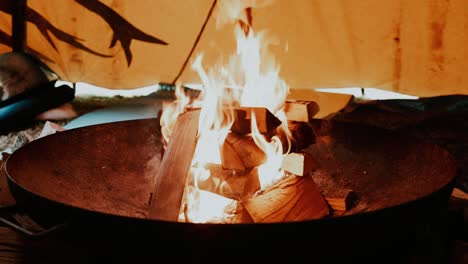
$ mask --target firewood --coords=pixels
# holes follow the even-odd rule
[[[189,198],[188,199],[184,198],[183,207],[178,217],[178,222],[212,223],[230,223],[239,217],[237,214],[238,202],[236,201],[211,192],[194,188],[193,186],[187,186],[185,193]],[[242,221],[240,219],[234,221]]]
[[[236,213],[234,218],[230,219],[231,220],[230,223],[243,223],[241,224],[250,223],[254,223],[254,222],[252,218],[248,213],[246,209],[243,207],[241,203],[238,203],[238,205],[236,209]]]
[[[309,123],[304,122],[300,122],[288,121],[288,128],[291,132],[290,136],[285,133],[284,130],[278,128],[264,135],[267,139],[267,140],[271,141],[271,138],[274,136],[278,137],[282,144],[283,149],[283,153],[292,152],[301,152],[309,146],[315,143],[316,138],[312,127]]]
[[[177,221],[179,214],[184,191],[188,175],[196,145],[198,130],[199,115],[201,111],[197,110],[183,113],[178,117],[158,172],[155,179],[155,185],[149,209],[148,218],[153,219],[172,221]]]
[[[288,122],[288,127],[291,133],[292,138],[291,143],[291,151],[295,152],[299,152],[302,150],[315,143],[315,135],[312,127],[309,123],[303,122]]]
[[[329,208],[320,191],[311,177],[302,177],[291,175],[286,177],[256,196],[244,202],[243,205],[255,223],[274,222],[303,221],[322,218],[329,214]]]
[[[229,133],[227,136],[222,148],[224,149],[222,152],[225,156],[227,151],[234,151],[242,162],[244,169],[250,169],[256,167],[264,163],[266,158],[265,154],[256,144],[251,136],[245,135],[238,135],[234,133]],[[222,160],[223,164],[223,168],[230,169],[235,169],[238,167],[237,162],[235,165],[227,163],[227,159]],[[229,154],[229,156],[234,156],[234,154]]]
[[[221,178],[226,179],[231,177],[244,176],[248,173],[247,172],[246,170],[226,169],[223,168],[222,165],[218,164],[211,163],[207,163],[205,166],[210,172],[212,176],[218,177]]]
[[[226,139],[225,141],[221,147],[220,154],[221,158],[222,166],[225,169],[238,170],[242,170],[242,171],[246,169],[243,162],[239,156],[239,155],[235,150],[231,143],[229,143]]]
[[[346,189],[341,189],[336,191],[327,193],[324,196],[327,202],[332,209],[338,211],[345,211],[350,209],[351,208],[355,198],[355,194],[352,190]]]
[[[210,163],[205,165],[205,168],[210,171],[210,177],[203,181],[199,181],[198,184],[199,188],[203,190],[209,191],[214,193],[231,199],[240,200],[242,194],[244,189],[245,184],[247,180],[247,175],[246,171],[236,170],[229,170],[223,169],[220,164],[214,164]]]
[[[251,127],[252,113],[254,113],[256,121],[257,126],[260,133],[267,133],[273,130],[278,127],[282,123],[279,119],[266,108],[258,107],[242,107],[234,109],[234,114],[235,120],[230,130],[239,134],[246,134],[251,133]]]
[[[283,156],[282,165],[281,163],[281,168],[293,174],[300,176],[304,176],[306,175],[314,169],[316,168],[316,165],[312,157],[309,153],[290,153],[288,154]]]
[[[253,168],[246,176],[246,182],[245,182],[243,191],[241,197],[241,201],[245,201],[253,197],[261,188],[260,181],[258,175],[258,170],[257,168]]]
[[[285,103],[285,113],[288,121],[308,122],[312,120],[314,116],[318,113],[320,109],[318,104],[314,101],[292,100],[287,100]]]

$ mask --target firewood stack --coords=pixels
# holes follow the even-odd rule
[[[329,198],[324,196],[315,183],[310,174],[316,167],[311,155],[303,150],[315,142],[315,136],[310,122],[320,109],[316,102],[309,101],[286,101],[285,112],[292,138],[289,144],[286,135],[279,133],[281,121],[266,108],[256,107],[242,107],[235,110],[235,120],[220,150],[221,158],[221,164],[209,164],[204,167],[210,171],[211,177],[195,183],[201,191],[219,195],[221,200],[232,199],[231,205],[226,207],[226,218],[218,219],[209,222],[236,223],[258,223],[300,221],[318,219],[329,215],[334,210],[344,211],[348,209],[345,194]],[[266,161],[266,155],[256,144],[251,135],[251,127],[252,113],[254,113],[259,132],[268,138],[274,135],[279,137],[287,154],[283,155],[281,166],[286,175],[268,187],[261,189],[258,174],[258,167]],[[153,195],[153,200],[150,206],[149,218],[187,222],[191,220],[187,211],[189,201],[182,199],[184,191],[180,186],[179,190],[166,190],[162,193],[170,193],[170,196]],[[163,170],[158,173],[159,186],[179,178],[181,183],[169,185],[179,186],[183,183],[187,186],[193,185],[193,179],[184,175],[168,175]],[[174,131],[170,143],[186,147],[191,142],[172,142],[172,138],[178,137],[177,133],[189,133],[182,131]],[[167,148],[161,168],[171,168],[163,164],[169,154]],[[161,208],[161,204],[171,204],[172,208]],[[181,207],[173,208],[174,203],[178,204],[181,199]],[[161,215],[161,211],[166,212],[170,210],[170,215]],[[167,199],[171,200],[175,195],[178,199],[169,203]],[[178,163],[188,163],[177,158]],[[195,140],[194,134],[189,140]],[[161,198],[167,202],[161,203]],[[194,121],[193,126],[198,125]]]

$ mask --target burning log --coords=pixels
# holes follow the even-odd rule
[[[288,142],[288,136],[281,130],[277,129],[271,132],[266,135],[270,141],[273,136],[277,136],[280,140],[282,144],[283,148],[283,153],[285,153],[289,150],[291,152],[300,152],[315,142],[315,135],[312,127],[309,123],[303,122],[297,122],[291,121],[293,122],[288,122],[288,127],[291,133],[291,138]]]
[[[239,155],[235,150],[233,146],[226,139],[225,141],[221,147],[220,154],[221,156],[222,166],[224,169],[239,170],[245,170],[246,168],[242,160],[239,156]]]
[[[253,223],[253,220],[240,202],[209,191],[202,190],[187,186],[185,193],[186,197],[184,199],[183,210],[180,212],[178,220],[180,222],[225,223]]]
[[[286,170],[286,171],[299,176],[304,176],[306,175],[314,169],[316,168],[316,165],[312,157],[309,153],[290,153],[284,156],[283,155],[282,166],[281,164],[282,169]]]
[[[354,202],[355,198],[355,194],[352,190],[346,189],[341,189],[331,193],[325,194],[325,198],[327,202],[332,209],[336,211],[344,211],[349,210],[352,206]]]
[[[245,184],[247,180],[247,175],[246,171],[238,170],[229,170],[223,169],[221,165],[217,164],[208,164],[204,167],[209,170],[211,176],[206,180],[202,182],[198,182],[199,188],[218,194],[231,199],[240,200],[242,194],[244,189]]]
[[[302,150],[315,143],[315,135],[312,127],[309,123],[303,122],[288,122],[288,127],[291,133],[292,137],[291,147],[291,151],[296,152],[298,152]]]
[[[259,181],[258,173],[258,169],[254,167],[246,176],[246,181],[244,185],[244,188],[241,197],[241,201],[245,201],[253,197],[261,188],[260,179]]]
[[[155,219],[173,221],[177,221],[183,196],[188,174],[191,164],[196,145],[196,141],[198,132],[198,126],[200,110],[184,112],[178,117],[166,151],[155,179],[155,188],[150,204],[148,218]]]
[[[319,112],[320,109],[318,104],[313,101],[291,100],[287,100],[285,103],[285,113],[288,121],[307,122],[311,121],[315,115]]]
[[[230,131],[240,134],[247,134],[251,132],[251,125],[252,113],[254,113],[258,129],[260,133],[267,133],[273,130],[278,127],[282,123],[279,119],[266,108],[258,107],[242,107],[234,109],[234,115],[235,119]]]
[[[178,217],[178,222],[213,223],[226,223],[234,221],[238,217],[237,215],[238,202],[220,195],[207,191],[198,189],[191,186],[186,186],[183,208]]]
[[[260,194],[244,202],[243,205],[255,223],[272,222],[300,221],[307,220],[318,219],[329,215],[329,208],[320,191],[311,177],[300,177],[292,175],[284,178],[277,183],[265,190]]]
[[[258,166],[264,163],[266,158],[265,154],[256,144],[251,136],[243,135],[238,135],[234,133],[229,133],[226,138],[221,151],[222,155],[221,159],[222,161],[222,165],[224,169],[250,169]],[[239,162],[238,159],[242,162],[242,167]]]

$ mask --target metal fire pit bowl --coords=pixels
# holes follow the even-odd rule
[[[111,234],[117,230],[119,234],[117,241],[130,241],[134,244],[146,235],[152,240],[163,241],[163,245],[190,248],[217,248],[218,252],[236,247],[250,248],[256,245],[268,246],[270,250],[294,250],[296,257],[305,254],[321,255],[330,258],[383,254],[393,256],[397,252],[405,252],[409,245],[428,240],[434,252],[434,238],[431,234],[436,233],[447,206],[455,175],[455,163],[447,151],[433,144],[377,128],[322,120],[313,120],[316,143],[307,149],[314,157],[319,167],[312,175],[321,189],[345,188],[354,190],[358,197],[356,205],[344,215],[310,221],[268,224],[198,224],[167,222],[146,219],[153,183],[153,178],[157,173],[161,157],[161,137],[158,119],[145,119],[104,124],[65,131],[34,141],[13,153],[6,165],[10,188],[18,203],[34,215],[48,219],[60,216],[74,223],[75,227],[93,231],[87,234]],[[127,235],[139,238],[122,240]]]

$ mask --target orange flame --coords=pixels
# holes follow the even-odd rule
[[[250,9],[252,1],[236,1],[220,1],[220,14],[227,14],[230,19],[238,22],[242,21],[239,26],[234,29],[237,40],[237,53],[231,55],[227,64],[219,67],[213,67],[206,71],[202,64],[203,56],[199,55],[194,61],[192,68],[198,73],[203,84],[202,93],[194,104],[201,107],[199,127],[199,137],[193,159],[190,174],[193,180],[194,186],[187,187],[185,195],[186,208],[185,219],[192,222],[207,222],[215,218],[220,218],[222,213],[226,211],[226,207],[232,205],[232,200],[200,190],[197,183],[205,181],[211,176],[209,170],[205,169],[205,165],[209,163],[221,164],[220,149],[226,138],[234,121],[234,108],[242,106],[249,107],[265,107],[282,121],[282,126],[277,129],[289,136],[286,117],[282,109],[290,87],[279,76],[279,69],[274,59],[268,52],[268,46],[272,43],[272,39],[268,39],[265,32],[255,33],[251,26],[252,20]],[[283,147],[279,138],[275,136],[269,142],[258,130],[255,116],[252,112],[251,127],[253,140],[266,155],[266,162],[258,167],[259,177],[262,189],[266,187],[282,177],[284,173],[280,167],[282,161]],[[161,121],[164,138],[169,138],[173,123],[190,101],[178,89],[180,98],[165,109]],[[221,18],[217,23],[224,23]]]

